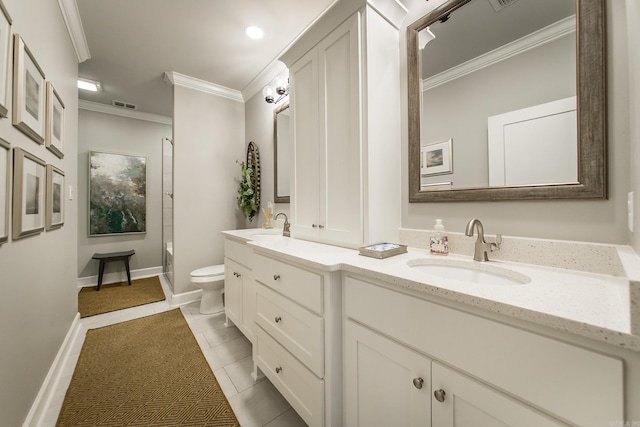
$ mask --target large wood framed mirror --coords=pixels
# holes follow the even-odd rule
[[[289,134],[289,104],[287,103],[274,110],[274,201],[277,203],[290,203],[290,160],[291,146]]]
[[[604,0],[450,0],[407,27],[409,147],[409,202],[421,202],[490,200],[607,198],[605,10]]]

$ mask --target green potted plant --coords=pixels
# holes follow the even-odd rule
[[[253,168],[247,167],[244,162],[238,162],[240,163],[242,175],[238,189],[237,203],[239,208],[245,217],[251,222],[258,212],[258,206],[256,202],[256,196],[257,182]]]

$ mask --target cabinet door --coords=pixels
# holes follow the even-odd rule
[[[492,427],[515,426],[539,427],[552,426],[568,426],[523,403],[509,397],[486,385],[471,379],[436,362],[432,363],[432,404],[433,426],[444,427]],[[523,365],[522,369],[527,369]]]
[[[356,13],[319,43],[318,48],[320,90],[320,155],[319,159],[320,171],[320,210],[321,240],[329,242],[338,242],[359,245],[363,243],[363,222],[362,117],[360,42],[360,13]],[[370,173],[385,173],[382,171],[370,171]]]
[[[291,116],[290,125],[290,133],[293,137],[293,152],[291,168],[293,175],[291,181],[291,190],[292,232],[297,237],[317,239],[319,222],[320,179],[318,133],[318,72],[317,49],[313,49],[292,66],[290,70],[290,112]]]
[[[254,278],[248,269],[244,269],[241,277],[242,281],[242,331],[247,338],[253,343],[255,343],[255,324],[256,302],[256,294]]]
[[[243,276],[245,273],[245,268],[239,264],[228,258],[225,258],[225,314],[236,326],[241,327],[242,323],[242,307],[243,301],[242,292],[243,288],[242,284]]]
[[[411,426],[431,426],[430,401],[430,359],[351,321],[345,321],[345,370],[344,374],[345,388],[345,425],[366,427]]]

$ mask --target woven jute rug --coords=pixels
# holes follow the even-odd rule
[[[82,288],[78,295],[78,309],[82,318],[123,309],[165,300],[165,296],[158,276],[151,277],[133,280],[130,287],[126,281],[125,282],[102,285],[100,291],[96,291],[97,286]]]
[[[224,395],[197,342],[179,309],[169,311],[88,331],[56,425],[65,426],[239,426],[237,419]]]

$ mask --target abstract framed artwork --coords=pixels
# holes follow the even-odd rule
[[[146,167],[147,157],[140,156],[97,152],[89,152],[89,237],[122,234],[146,233],[146,196],[147,190]]]
[[[64,128],[64,113],[65,107],[59,95],[51,83],[47,81],[46,110],[46,122],[45,145],[48,149],[54,153],[57,157],[62,158],[64,157],[63,150]]]
[[[14,64],[13,87],[13,125],[19,129],[39,144],[44,144],[46,119],[45,117],[46,89],[44,73],[19,34],[14,34]]]
[[[44,230],[45,182],[45,162],[33,155],[19,148],[14,148],[13,187],[13,229],[12,238],[15,240],[42,232]]]
[[[2,1],[0,0],[0,117],[8,117],[8,112],[10,99],[9,98],[9,79],[11,67],[11,42],[12,20]]]
[[[10,167],[11,163],[10,150],[10,144],[0,138],[0,245],[8,241],[9,227],[9,210],[10,202],[9,197],[10,193],[10,189],[9,185],[10,181]]]
[[[46,168],[46,180],[47,184],[46,195],[46,203],[45,226],[46,230],[51,230],[62,227],[64,223],[64,182],[65,176],[62,171],[47,163]]]

